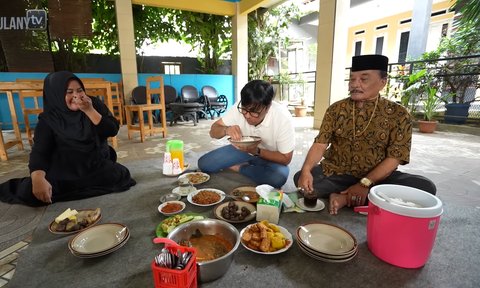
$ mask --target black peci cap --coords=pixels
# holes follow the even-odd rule
[[[376,70],[387,71],[388,67],[388,57],[381,55],[363,55],[359,56],[353,56],[352,59],[352,64],[351,71],[353,72],[365,70]]]

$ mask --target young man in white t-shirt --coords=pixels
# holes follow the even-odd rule
[[[227,136],[234,140],[239,140],[244,136],[256,136],[261,137],[261,142],[247,147],[230,145],[219,148],[205,154],[199,159],[198,164],[199,169],[207,173],[214,173],[224,169],[230,169],[238,172],[254,181],[257,185],[268,184],[276,188],[281,188],[287,180],[289,173],[288,165],[291,161],[295,144],[294,128],[291,114],[286,107],[272,101],[275,93],[273,88],[268,82],[260,80],[253,80],[246,84],[241,92],[241,100],[235,104],[224,116],[212,124],[210,131],[210,137],[218,139]]]

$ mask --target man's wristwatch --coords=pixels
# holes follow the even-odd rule
[[[366,188],[370,188],[374,183],[369,179],[365,177],[361,179],[359,183],[362,186]]]

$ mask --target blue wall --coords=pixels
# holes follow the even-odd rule
[[[220,95],[226,95],[229,109],[234,103],[234,77],[230,75],[192,74],[168,75],[160,74],[164,79],[164,84],[174,86],[179,94],[181,89],[185,85],[193,85],[200,91],[203,86],[208,85],[215,87]],[[0,72],[0,81],[5,82],[16,81],[16,79],[44,79],[48,73],[26,73]],[[0,120],[3,130],[7,130],[12,129],[10,113],[6,94],[0,92]],[[107,74],[85,73],[74,73],[81,78],[103,78],[108,81],[117,82],[121,81],[121,74]],[[14,99],[17,116],[21,129],[23,129],[24,125],[23,115],[21,111],[18,95],[14,92]],[[138,81],[139,85],[146,85],[146,78],[150,76],[158,76],[159,74],[138,74]],[[30,121],[32,127],[36,121],[33,115]]]

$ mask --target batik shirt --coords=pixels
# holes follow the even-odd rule
[[[325,153],[321,165],[326,176],[348,174],[359,178],[363,177],[387,157],[398,159],[401,165],[407,164],[409,160],[412,134],[412,118],[406,109],[401,105],[386,99],[380,96],[374,115],[369,124],[370,117],[374,111],[375,101],[365,101],[362,108],[355,107],[355,126],[356,132],[355,137],[353,130],[354,126],[353,117],[354,101],[350,98],[343,99],[331,105],[327,110],[320,128],[320,132],[315,139],[316,143],[330,144]]]

